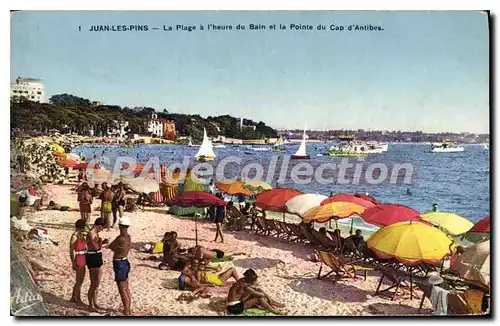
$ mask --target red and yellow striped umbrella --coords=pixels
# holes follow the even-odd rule
[[[308,223],[313,222],[323,223],[328,222],[331,218],[336,220],[349,217],[353,215],[358,215],[364,212],[365,208],[362,206],[354,203],[346,202],[333,202],[313,208],[305,214],[303,221]]]

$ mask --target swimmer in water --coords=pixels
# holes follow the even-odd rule
[[[409,188],[408,187],[406,191],[407,195],[411,196],[412,194]]]

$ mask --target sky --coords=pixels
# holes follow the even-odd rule
[[[130,107],[143,106],[174,112],[212,116],[226,114],[264,122],[275,128],[342,129],[402,130],[408,131],[489,133],[489,30],[487,17],[479,12],[454,11],[430,12],[307,11],[273,12],[186,12],[144,11],[140,12],[70,11],[50,12],[24,11],[11,14],[11,82],[18,76],[42,78],[48,99],[53,94],[68,93],[104,103]],[[148,31],[88,31],[94,25],[148,25]],[[348,31],[347,26],[356,25],[382,26],[383,31]],[[233,31],[207,31],[207,24],[233,25]],[[312,25],[314,30],[290,30],[290,24]],[[197,26],[193,32],[175,30],[177,24]],[[265,24],[266,30],[249,30],[249,24]],[[345,27],[343,31],[329,30],[332,24]],[[246,30],[234,30],[237,24],[246,25]],[[173,25],[174,31],[164,31],[163,26]],[[326,30],[318,30],[317,25],[324,25]],[[285,25],[287,30],[280,30],[279,24]],[[275,23],[276,31],[268,28]]]

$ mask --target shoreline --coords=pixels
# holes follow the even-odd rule
[[[321,280],[315,279],[321,263],[308,261],[307,256],[313,254],[313,249],[305,245],[295,244],[255,235],[247,231],[235,232],[224,231],[225,244],[211,243],[215,233],[215,226],[207,222],[200,222],[198,226],[199,244],[209,248],[218,248],[226,252],[246,252],[247,256],[237,256],[232,262],[220,264],[223,268],[234,267],[241,273],[248,268],[254,268],[259,276],[259,286],[275,299],[285,304],[287,315],[318,316],[329,315],[359,316],[364,315],[403,315],[430,314],[430,304],[427,299],[422,310],[418,310],[419,300],[402,298],[392,301],[387,298],[373,295],[380,277],[378,272],[370,272],[366,281],[342,279],[335,283],[329,278]],[[139,252],[139,248],[145,243],[158,241],[166,231],[175,230],[179,235],[179,241],[184,248],[194,245],[194,221],[173,216],[165,213],[165,208],[147,208],[127,215],[132,219],[131,233],[133,245],[129,257],[131,262],[130,287],[132,294],[132,314],[142,316],[160,315],[165,316],[217,316],[214,305],[227,297],[227,288],[216,288],[211,299],[199,299],[190,303],[180,303],[175,299],[183,292],[177,289],[175,281],[180,272],[157,270],[159,262],[146,259],[152,255]],[[67,246],[75,221],[80,217],[78,212],[40,211],[26,214],[27,222],[34,227],[42,227],[47,229],[52,239],[60,242],[59,246],[38,243],[30,239],[19,243],[27,258],[43,262],[49,268],[45,272],[38,271],[34,275],[51,315],[87,315],[87,312],[69,302],[74,276],[69,269],[69,258]],[[105,249],[103,253],[104,265],[98,302],[108,309],[111,315],[120,315],[121,303],[113,276],[110,251]],[[48,185],[44,187],[50,200],[56,200],[62,205],[76,206],[76,196],[70,189],[73,184],[61,185]],[[118,233],[117,228],[101,234],[102,238],[114,238]],[[90,284],[87,274],[81,291],[85,294]],[[100,212],[92,210],[91,220],[95,220]],[[92,206],[96,208],[100,204],[97,199]],[[86,296],[82,295],[83,301],[87,302]]]

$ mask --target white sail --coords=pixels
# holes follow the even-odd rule
[[[197,158],[201,156],[208,158],[215,158],[216,156],[213,150],[213,146],[207,135],[206,130],[204,127],[204,134],[203,141],[199,150],[195,156]]]
[[[191,148],[193,145],[192,140],[190,136],[189,139],[189,144],[188,144]]]
[[[280,146],[284,144],[283,138],[281,137],[280,137],[273,146],[277,146],[276,147]]]
[[[301,143],[297,151],[294,155],[295,156],[308,156],[307,152],[306,151],[306,131],[304,128],[303,138]]]

